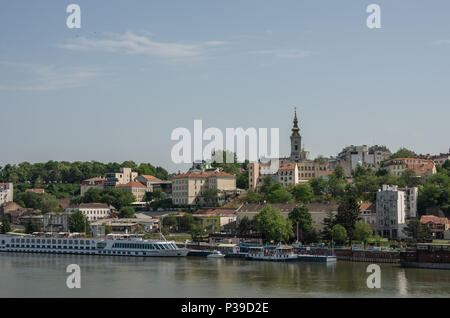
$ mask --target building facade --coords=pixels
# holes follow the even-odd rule
[[[406,225],[406,215],[405,192],[399,190],[397,186],[382,185],[384,186],[377,192],[376,199],[376,230],[377,234],[384,238],[397,239],[401,239],[408,237],[402,232]]]
[[[111,212],[111,208],[106,204],[102,203],[82,203],[78,205],[72,205],[67,208],[66,207],[66,212],[72,212],[78,210],[83,213],[83,215],[87,217],[89,221],[94,221],[100,219],[107,218],[109,217]]]
[[[351,175],[352,170],[356,169],[359,166],[370,168],[377,169],[381,166],[381,162],[389,158],[391,154],[389,150],[386,147],[375,145],[371,147],[364,145],[358,146],[352,145],[347,147],[346,147],[339,153],[337,157],[333,159],[336,165],[340,165],[344,170],[347,176]]]
[[[67,232],[69,231],[68,222],[70,214],[70,212],[51,212],[43,214],[43,231],[48,232]]]
[[[133,172],[131,168],[122,168],[121,167],[120,172],[114,173],[106,173],[105,176],[104,187],[107,188],[113,188],[117,186],[115,185],[122,184],[126,184],[134,181],[138,174],[137,172]]]
[[[423,177],[431,175],[437,173],[436,169],[435,164],[432,160],[412,158],[396,158],[385,162],[384,167],[391,175],[400,176],[407,170],[411,170],[418,176]]]
[[[231,195],[236,192],[236,176],[231,174],[215,170],[217,171],[205,173],[207,172],[191,172],[183,174],[172,175],[172,201],[174,204],[193,205],[203,205],[208,204],[207,199],[205,196],[207,190],[217,191],[217,198],[218,202],[223,202],[228,194]]]
[[[90,189],[92,188],[99,189],[103,189],[104,187],[104,185],[105,179],[101,177],[97,177],[88,179],[82,181],[80,187],[80,192],[82,196]]]
[[[13,183],[0,183],[0,207],[5,203],[14,201],[13,200],[13,192],[14,190]]]
[[[319,158],[315,160],[309,160],[309,153],[302,148],[302,137],[300,133],[296,111],[295,111],[292,131],[290,136],[291,144],[291,153],[289,157],[285,158],[278,158],[278,169],[273,172],[273,162],[251,162],[248,164],[249,174],[249,189],[258,190],[264,183],[265,177],[270,177],[273,181],[282,183],[284,185],[295,185],[299,183],[304,183],[314,178],[327,176],[333,173],[334,169],[334,165],[330,163],[328,159],[324,158]]]
[[[136,202],[142,202],[146,192],[147,192],[147,187],[142,184],[143,183],[133,181],[125,184],[118,184],[117,183],[116,188],[121,189],[119,190],[129,191],[134,195]]]

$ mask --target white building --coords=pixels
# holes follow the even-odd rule
[[[351,171],[355,169],[359,166],[374,168],[379,168],[382,161],[390,157],[390,152],[386,148],[377,145],[370,147],[366,145],[358,146],[350,145],[352,146],[345,147],[338,155],[336,159],[338,164],[342,166],[348,175],[350,175]]]
[[[406,225],[406,195],[404,191],[399,190],[397,186],[382,185],[384,186],[377,192],[376,199],[376,233],[385,238],[399,239],[408,237],[402,232]]]
[[[5,203],[14,201],[13,200],[13,183],[0,183],[0,206],[1,206]]]
[[[102,203],[82,203],[78,205],[72,205],[65,209],[66,212],[70,212],[78,210],[82,212],[84,216],[86,216],[87,217],[89,221],[94,221],[100,219],[108,218],[109,217],[111,212],[111,208],[106,204]]]
[[[121,167],[120,172],[114,173],[106,173],[104,177],[104,183],[103,183],[105,188],[113,188],[117,186],[115,185],[122,184],[126,184],[134,181],[138,174],[137,172],[133,172],[131,168],[122,168]]]

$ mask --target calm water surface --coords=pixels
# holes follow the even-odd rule
[[[381,289],[368,289],[365,281],[369,275],[366,271],[367,263],[338,262],[334,264],[306,263],[302,262],[288,263],[259,262],[236,259],[211,259],[191,257],[185,258],[135,258],[100,256],[25,254],[0,253],[0,297],[233,297],[450,297],[450,271],[444,270],[402,269],[399,265],[381,264]],[[78,264],[81,268],[81,289],[67,289],[66,282],[68,275],[65,268],[70,264]]]

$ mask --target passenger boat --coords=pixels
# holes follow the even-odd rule
[[[40,234],[36,235],[10,233],[5,235],[0,235],[0,252],[7,252],[43,253],[52,254],[70,254],[93,255],[128,256],[153,257],[185,257],[188,253],[188,249],[179,249],[173,241],[167,241],[163,235],[161,240],[147,240],[135,235],[109,235],[104,239],[82,237],[74,234],[44,235]]]
[[[442,244],[422,243],[418,243],[415,248],[400,252],[400,263],[402,267],[426,268],[433,269],[450,269],[450,244]]]
[[[274,248],[270,246],[270,248],[262,246],[256,247],[249,247],[248,250],[247,258],[252,260],[273,261],[298,261],[298,255],[293,251],[292,247],[288,246],[279,246]]]

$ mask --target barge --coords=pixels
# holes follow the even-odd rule
[[[400,263],[402,267],[409,268],[416,268],[439,269],[450,269],[450,244],[443,244],[421,243],[422,244],[417,244],[415,249],[408,249],[405,251],[400,252]]]

